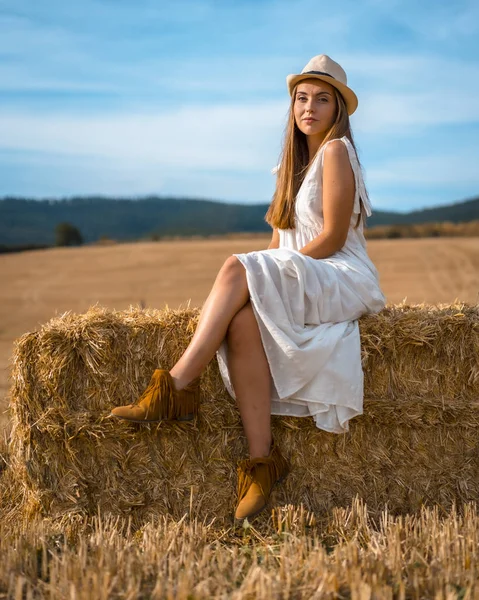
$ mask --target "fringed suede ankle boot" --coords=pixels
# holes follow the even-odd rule
[[[111,412],[112,416],[136,422],[157,422],[161,420],[176,420],[180,421],[193,419],[198,413],[200,394],[200,376],[195,379],[182,390],[175,390],[174,382],[168,370],[156,368],[147,387],[138,400],[131,404],[114,408]]]
[[[285,459],[282,455],[274,439],[273,439],[270,450],[270,454],[266,457],[262,457],[246,459],[239,461],[237,469],[238,475],[238,502],[235,514],[235,519],[239,524],[247,517],[252,517],[256,515],[266,507],[272,489],[275,484],[280,482],[285,478],[289,471],[288,465]]]

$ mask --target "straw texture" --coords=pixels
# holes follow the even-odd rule
[[[190,422],[132,423],[109,418],[111,408],[132,402],[143,392],[156,368],[170,369],[185,350],[195,330],[199,309],[142,310],[134,306],[125,311],[112,311],[96,305],[83,314],[66,313],[17,339],[14,346],[10,408],[13,425],[8,447],[8,467],[1,478],[10,488],[2,493],[2,502],[12,501],[12,514],[34,515],[97,514],[98,510],[130,516],[136,524],[165,513],[180,519],[193,504],[197,515],[225,522],[232,518],[237,498],[237,462],[248,454],[238,409],[225,390],[214,359],[201,376],[201,402],[198,417]],[[381,313],[360,318],[365,388],[364,415],[351,420],[349,433],[339,435],[317,430],[311,418],[272,417],[274,436],[291,469],[287,480],[273,491],[273,502],[303,505],[313,512],[330,511],[334,506],[349,505],[356,494],[365,500],[372,511],[381,509],[386,502],[393,513],[415,512],[425,503],[449,508],[453,502],[479,499],[479,305],[387,305]]]

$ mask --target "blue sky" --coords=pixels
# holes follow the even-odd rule
[[[0,1],[0,196],[59,197],[92,194],[138,197],[149,194],[196,197],[243,203],[269,202],[275,187],[270,169],[278,163],[289,101],[285,79],[288,73],[299,73],[312,56],[325,53],[343,66],[360,102],[351,122],[374,209],[404,211],[468,199],[479,194],[479,1],[349,0],[334,3],[317,0],[193,0],[187,1],[107,0]]]

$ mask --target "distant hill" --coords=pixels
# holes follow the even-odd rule
[[[479,219],[479,196],[465,201],[413,211],[406,213],[401,213],[373,210],[373,213],[368,220],[368,227],[373,227],[379,225],[410,224],[417,224],[433,222],[440,222],[449,221],[453,223],[467,222]]]
[[[177,235],[206,235],[245,232],[270,232],[270,227],[264,220],[268,204],[232,204],[206,200],[165,197],[149,197],[138,199],[119,199],[100,197],[77,197],[66,199],[45,199],[39,200],[7,197],[0,200],[0,245],[42,244],[53,245],[55,240],[55,226],[61,222],[69,222],[79,229],[86,243],[96,241],[103,236],[120,241],[132,241],[157,235],[159,237]],[[450,221],[454,223],[479,219],[479,197],[462,202],[406,213],[400,213],[375,210],[368,220],[368,226]]]

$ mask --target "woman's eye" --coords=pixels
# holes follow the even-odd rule
[[[307,98],[303,96],[298,96],[295,98],[299,101],[306,100]],[[323,96],[319,98],[320,101],[324,101],[327,102],[328,100],[328,98],[324,96]]]

